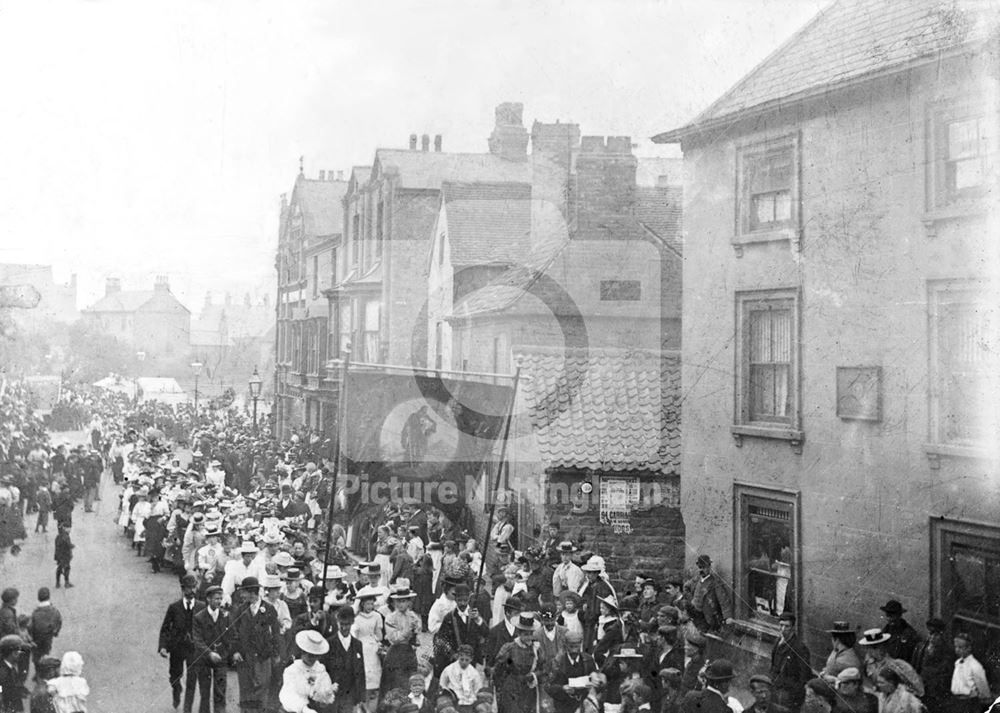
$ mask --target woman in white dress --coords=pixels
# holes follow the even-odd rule
[[[369,585],[358,591],[359,610],[351,631],[352,636],[360,640],[362,645],[366,678],[366,687],[367,695],[365,703],[366,710],[373,713],[377,705],[382,673],[381,660],[378,653],[384,644],[385,634],[385,626],[383,616],[374,609],[379,591]]]
[[[137,550],[137,554],[141,557],[143,545],[145,541],[145,519],[151,515],[152,507],[148,500],[148,488],[144,487],[137,492],[138,499],[132,510],[131,519],[134,528],[133,541],[133,545]]]
[[[377,540],[375,544],[376,553],[373,561],[380,566],[380,586],[384,588],[388,588],[392,569],[392,564],[391,555],[398,541],[392,537],[390,529],[384,525],[377,528]]]

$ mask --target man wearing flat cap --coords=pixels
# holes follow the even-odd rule
[[[885,622],[881,630],[893,636],[886,647],[887,652],[890,657],[912,663],[914,651],[920,642],[920,637],[916,630],[903,618],[903,614],[907,611],[898,600],[890,600],[880,608]]]
[[[773,702],[773,682],[770,676],[766,674],[755,674],[749,678],[750,691],[755,701],[750,707],[744,710],[750,713],[789,713],[789,709]]]
[[[222,610],[223,590],[221,586],[213,585],[205,589],[206,607],[194,614],[192,629],[193,649],[192,663],[198,683],[200,700],[198,713],[211,713],[211,705],[214,700],[214,713],[221,713],[225,710],[226,694],[227,664],[230,658],[232,645],[232,636],[229,614]]]
[[[15,634],[9,634],[0,638],[0,690],[0,713],[18,713],[23,710],[23,697],[27,695],[27,691],[24,685],[24,677],[21,664],[25,649],[25,643],[21,637]]]
[[[772,650],[770,674],[774,687],[773,694],[774,702],[791,710],[798,711],[805,699],[805,683],[813,678],[810,662],[810,652],[796,634],[796,616],[790,612],[783,612],[779,617],[779,638]]]

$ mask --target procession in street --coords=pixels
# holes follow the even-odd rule
[[[1000,21],[1000,0],[775,0],[308,3],[108,3],[4,3],[0,10],[3,103],[0,222],[0,713],[984,713],[1000,713]]]

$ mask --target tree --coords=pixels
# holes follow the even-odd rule
[[[104,332],[95,324],[88,320],[80,320],[69,326],[69,334],[65,373],[65,379],[70,382],[92,383],[112,373],[126,375],[130,374],[134,369],[135,363],[134,351],[114,337]]]

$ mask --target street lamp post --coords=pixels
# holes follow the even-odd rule
[[[199,398],[198,381],[203,365],[200,361],[196,361],[190,364],[190,365],[194,374],[195,381],[194,388],[194,422],[196,426],[199,419],[199,413],[198,406]]]
[[[258,372],[257,366],[249,380],[249,388],[253,406],[252,414],[253,418],[253,431],[255,435],[258,431],[257,410],[257,406],[262,387],[262,380]]]
[[[134,382],[134,396],[135,404],[138,405],[139,401],[139,388],[138,384],[139,372],[141,372],[141,366],[146,356],[145,352],[140,350],[136,352],[136,357],[139,364]]]

